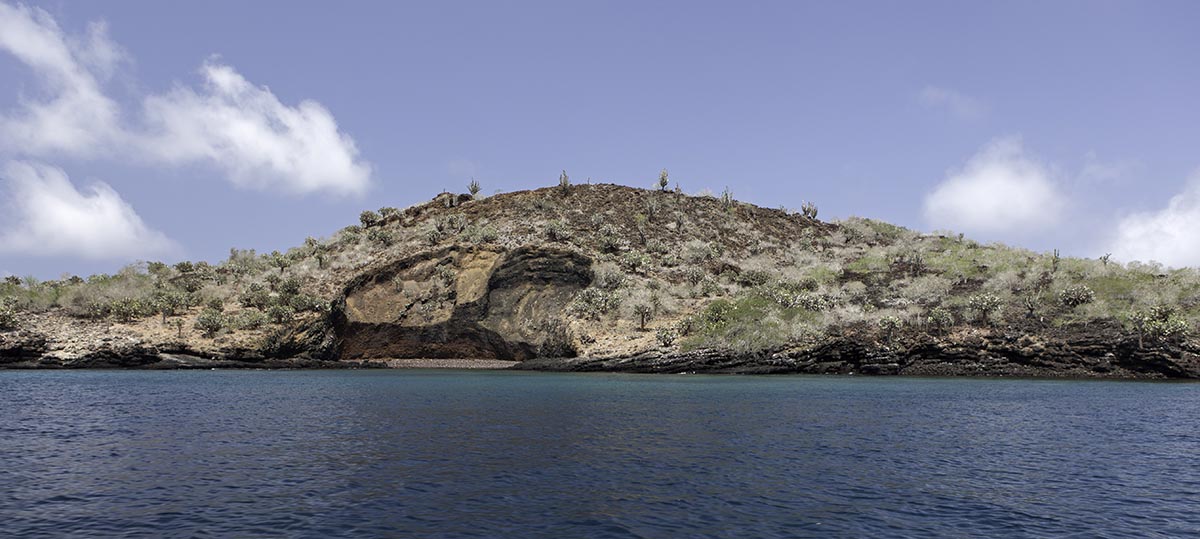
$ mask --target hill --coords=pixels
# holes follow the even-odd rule
[[[812,204],[797,210],[763,208],[737,201],[731,194],[701,196],[612,185],[568,185],[482,197],[444,193],[423,205],[363,212],[360,223],[279,254],[234,250],[222,263],[137,264],[115,274],[47,281],[8,278],[0,293],[0,367],[372,366],[402,359],[427,358],[518,361],[517,368],[659,372],[768,372],[1028,376],[1190,377],[1200,374],[1200,355],[1190,332],[1200,318],[1200,275],[1193,269],[1167,270],[1157,265],[1068,258],[941,234],[924,234],[868,218],[823,223]]]

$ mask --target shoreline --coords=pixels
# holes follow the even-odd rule
[[[515,361],[480,359],[398,359],[370,360],[369,363],[378,364],[383,368],[392,369],[438,369],[491,370],[505,370],[513,367],[521,362]]]

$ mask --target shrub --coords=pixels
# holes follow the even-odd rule
[[[569,177],[564,169],[560,175],[558,185],[563,195],[569,194],[571,183]]]
[[[314,296],[303,294],[297,294],[286,298],[286,305],[290,307],[297,312],[321,312],[325,310],[326,306],[325,302]]]
[[[280,324],[289,322],[293,320],[295,316],[296,310],[289,305],[277,304],[267,308],[266,315],[273,323]]]
[[[658,180],[659,191],[665,192],[668,190],[669,182],[668,172],[664,167],[660,172]]]
[[[378,225],[382,219],[380,215],[373,211],[369,210],[365,210],[360,215],[360,222],[363,228],[369,228]]]
[[[397,218],[400,216],[400,210],[394,207],[382,207],[378,210],[381,220],[385,220]],[[361,221],[361,215],[360,218]]]
[[[941,331],[953,325],[953,316],[947,309],[940,307],[934,307],[929,313],[927,319],[928,323],[936,328],[937,331]]]
[[[803,216],[809,219],[816,220],[818,213],[818,209],[816,205],[810,202],[806,201],[802,204],[801,211]]]
[[[157,291],[151,300],[154,309],[162,315],[162,320],[164,324],[167,322],[167,317],[177,315],[179,311],[189,306],[191,299],[185,294],[173,291]]]
[[[651,263],[651,259],[647,254],[635,251],[631,251],[621,256],[620,261],[622,267],[631,272],[640,274],[645,273]]]
[[[569,227],[564,221],[558,220],[554,220],[546,223],[545,231],[547,238],[553,241],[558,241],[565,242],[570,240],[571,236],[571,231]]]
[[[291,278],[281,280],[277,287],[278,292],[282,295],[289,296],[299,294],[301,290],[301,282],[297,279]]]
[[[138,298],[119,298],[110,302],[108,306],[108,313],[121,322],[129,322],[135,319],[153,315],[156,311],[151,302]]]
[[[970,296],[968,299],[968,307],[977,314],[978,319],[985,324],[990,323],[990,316],[998,310],[1002,304],[1001,300],[998,296],[987,293]]]
[[[226,319],[222,312],[207,308],[197,316],[194,327],[202,332],[205,337],[212,338],[224,328],[226,324]]]
[[[618,271],[610,269],[597,269],[593,282],[593,286],[605,290],[615,290],[625,285],[627,281],[627,276]]]
[[[624,247],[624,243],[620,237],[618,229],[614,226],[610,224],[605,224],[599,228],[598,232],[599,236],[599,247],[602,252],[615,252],[619,251]]]
[[[587,288],[578,293],[568,308],[568,311],[577,316],[589,319],[598,320],[601,316],[617,309],[620,305],[620,299],[614,292],[593,288]]]
[[[206,308],[214,310],[219,312],[223,312],[224,308],[224,302],[219,298],[214,298],[209,299],[205,304]]]
[[[1148,337],[1156,341],[1169,341],[1185,337],[1190,331],[1189,324],[1177,315],[1177,311],[1172,307],[1160,304],[1147,310],[1137,310],[1126,316],[1138,336],[1138,345],[1140,350],[1144,345],[1144,340]]]
[[[1059,294],[1060,302],[1068,308],[1074,308],[1084,304],[1091,303],[1095,297],[1094,291],[1089,287],[1085,285],[1075,285],[1062,290]]]
[[[480,183],[472,177],[467,187],[469,192],[473,199],[476,198],[481,189]]]
[[[704,280],[707,274],[702,268],[695,266],[688,266],[683,269],[681,273],[685,280],[693,285],[698,285]]]
[[[661,347],[668,347],[672,346],[678,337],[678,334],[675,329],[669,328],[659,328],[656,332],[656,339]]]
[[[7,329],[11,329],[17,326],[19,317],[18,316],[16,299],[11,297],[0,298],[0,330]]]
[[[883,317],[878,320],[878,325],[881,331],[883,331],[888,341],[891,340],[896,330],[900,328],[901,324],[901,320],[897,317],[888,315]]]
[[[761,270],[747,270],[738,274],[736,281],[739,285],[750,287],[762,286],[771,281],[771,273]]]
[[[274,251],[269,255],[269,259],[272,265],[278,268],[281,275],[287,267],[291,265],[291,260],[278,251]]]
[[[385,247],[391,246],[395,241],[394,235],[390,232],[381,228],[371,228],[367,234],[367,240]]]
[[[243,307],[263,309],[269,304],[271,300],[269,292],[265,289],[261,283],[251,283],[243,294],[239,298],[239,302]]]
[[[469,242],[476,243],[489,243],[496,242],[499,238],[499,233],[494,227],[486,226],[472,227],[463,232],[465,237]]]
[[[649,321],[653,314],[653,310],[651,306],[644,304],[636,304],[633,308],[634,314],[639,320],[639,326],[642,331],[645,331],[647,322]]]
[[[260,311],[254,310],[245,310],[230,318],[229,324],[233,329],[240,330],[252,330],[261,328],[268,323],[268,319],[267,315]]]

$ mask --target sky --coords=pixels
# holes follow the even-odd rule
[[[135,261],[222,260],[231,249],[282,250],[356,222],[361,210],[420,203],[445,190],[462,192],[474,177],[487,194],[553,185],[564,168],[573,180],[651,187],[662,168],[688,193],[729,190],[740,200],[771,207],[817,203],[822,218],[872,217],[928,232],[951,230],[981,240],[1080,256],[1161,262],[1174,267],[1200,265],[1200,31],[1200,3],[1159,1],[863,2],[623,2],[282,2],[14,2],[0,0],[0,273],[43,278],[113,271]]]

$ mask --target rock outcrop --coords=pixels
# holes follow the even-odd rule
[[[591,282],[591,259],[572,251],[538,248],[523,248],[508,252],[456,246],[402,260],[356,279],[345,290],[344,297],[334,309],[333,325],[337,338],[338,357],[344,360],[396,358],[465,358],[519,360],[531,359],[552,334],[566,304]]]

